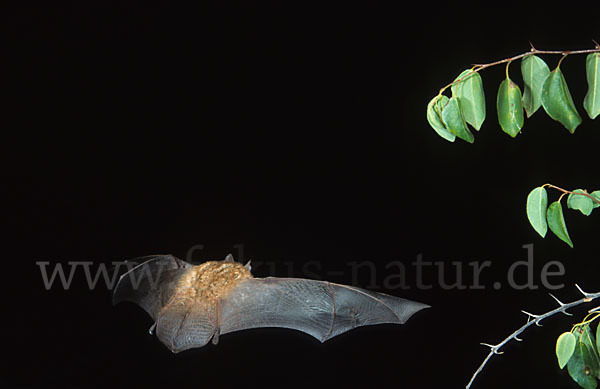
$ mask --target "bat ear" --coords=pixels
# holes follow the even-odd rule
[[[251,271],[251,260],[250,260],[244,265],[247,270],[250,271]]]
[[[234,262],[234,259],[232,254],[228,254],[225,258],[224,261],[229,262]]]

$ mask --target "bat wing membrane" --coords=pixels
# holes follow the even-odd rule
[[[427,307],[427,305],[358,288],[321,281],[289,278],[274,278],[270,277],[244,280],[222,300],[219,318],[220,334],[258,327],[280,327],[298,330],[309,334],[323,342],[335,336],[360,326],[387,323],[403,323],[416,312]]]
[[[173,294],[175,285],[181,276],[193,266],[185,261],[177,259],[171,255],[156,255],[158,256],[144,257],[133,261],[143,260],[146,262],[140,264],[121,276],[113,292],[113,305],[123,301],[129,301],[139,305],[156,321],[160,310],[169,300]]]

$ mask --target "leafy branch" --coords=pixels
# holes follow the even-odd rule
[[[486,117],[486,110],[482,79],[479,73],[486,68],[506,63],[506,77],[500,85],[497,95],[497,108],[498,120],[502,130],[512,137],[516,137],[523,127],[524,121],[523,111],[530,118],[541,106],[551,118],[559,122],[573,134],[582,119],[576,108],[564,77],[560,69],[561,62],[569,55],[588,54],[586,61],[586,74],[588,85],[588,91],[582,104],[592,120],[600,114],[600,45],[595,42],[595,48],[591,49],[565,51],[539,50],[531,45],[531,51],[511,57],[485,64],[476,64],[465,70],[451,83],[441,88],[438,94],[427,105],[427,119],[432,128],[443,138],[453,143],[457,137],[470,143],[474,143],[474,137],[467,124],[479,131]],[[521,71],[524,83],[524,93],[510,78],[509,67],[512,62],[521,59]],[[562,55],[554,71],[550,71],[548,66],[538,55]],[[442,93],[450,87],[452,94],[450,98]]]
[[[548,228],[558,237],[572,247],[573,245],[565,223],[561,201],[564,196],[568,194],[567,203],[568,208],[579,211],[586,216],[590,215],[594,209],[600,207],[600,190],[589,193],[583,189],[578,189],[570,191],[551,184],[545,184],[531,191],[527,198],[526,210],[529,222],[538,234],[545,238]],[[562,193],[558,200],[548,206],[548,198],[546,187],[560,191]]]
[[[586,192],[577,192],[569,191],[554,185],[550,184],[545,184],[544,187],[547,187],[555,189],[560,191],[564,193],[561,197],[565,195],[565,194],[580,195],[590,198],[593,203],[597,204],[597,206],[600,205],[600,191],[596,191],[591,194],[589,194]]]
[[[497,110],[498,120],[502,130],[512,137],[516,137],[520,132],[524,124],[524,113],[530,118],[541,106],[551,118],[559,122],[572,134],[582,121],[560,68],[562,62],[568,55],[587,54],[586,63],[586,74],[588,90],[582,104],[592,120],[600,114],[600,45],[594,41],[595,48],[591,49],[563,51],[553,50],[538,50],[530,43],[531,47],[530,51],[511,57],[484,64],[476,64],[465,70],[451,83],[441,88],[438,94],[427,105],[427,120],[434,130],[443,138],[452,142],[458,137],[470,143],[474,143],[474,137],[468,125],[479,131],[486,117],[486,110],[482,79],[479,73],[484,69],[506,63],[506,77],[500,84],[497,95]],[[580,189],[569,191],[550,184],[532,190],[527,199],[527,213],[530,223],[541,236],[545,238],[548,228],[569,246],[573,247],[564,219],[561,201],[564,195],[569,195],[567,202],[569,208],[581,211],[584,215],[589,216],[593,209],[600,207],[600,191],[589,193],[585,190]],[[524,93],[510,78],[509,65],[516,60],[521,60],[521,71],[524,84]],[[538,55],[562,55],[554,71],[550,71],[548,66]],[[563,192],[559,199],[548,206],[546,187]],[[442,94],[449,87],[452,93],[451,98]]]
[[[512,137],[516,137],[524,126],[525,114],[529,118],[541,107],[554,120],[559,122],[572,134],[582,122],[560,67],[567,55],[586,54],[586,77],[588,89],[583,101],[583,106],[591,120],[600,115],[600,45],[594,41],[595,48],[591,49],[566,51],[538,50],[531,44],[530,51],[511,57],[485,64],[476,64],[460,73],[453,82],[441,88],[438,94],[427,104],[427,119],[432,128],[444,139],[454,142],[457,137],[470,143],[474,143],[474,136],[469,127],[479,131],[486,117],[486,107],[481,70],[506,63],[505,72],[506,76],[499,86],[496,101],[498,122],[503,131]],[[566,195],[568,208],[579,211],[588,217],[595,208],[600,207],[600,191],[589,193],[585,189],[567,190],[551,184],[546,184],[532,190],[527,198],[527,216],[534,229],[544,238],[548,229],[573,248],[564,218],[561,201]],[[557,355],[561,368],[567,365],[572,378],[585,389],[597,388],[594,376],[600,378],[600,324],[597,330],[595,349],[589,329],[590,323],[600,317],[600,306],[591,310],[582,323],[575,325],[570,333],[561,335],[559,348],[557,343]],[[503,352],[499,350],[512,340],[520,341],[519,335],[534,324],[540,326],[541,321],[558,313],[570,315],[567,310],[600,297],[600,293],[586,293],[576,285],[583,296],[580,300],[565,304],[552,295],[560,307],[541,315],[536,315],[523,311],[527,316],[527,323],[496,345],[482,344],[490,348],[490,352],[473,375],[466,388],[470,387],[492,357]],[[510,65],[518,59],[521,63],[521,71],[524,87],[522,94],[520,87],[510,79]],[[538,55],[562,55],[553,71]],[[558,200],[548,205],[547,188],[562,192]],[[449,87],[451,91],[450,97],[443,94]]]
[[[546,313],[539,315],[532,314],[528,312],[521,311],[527,315],[527,323],[515,331],[499,343],[494,345],[482,343],[482,345],[489,347],[490,351],[479,367],[475,372],[466,387],[466,389],[470,389],[476,378],[483,370],[491,358],[495,355],[504,353],[500,349],[512,340],[523,341],[518,336],[533,325],[541,326],[540,322],[545,319],[560,313],[570,316],[573,316],[567,310],[585,303],[588,303],[600,297],[600,292],[594,293],[590,293],[584,292],[577,284],[576,287],[583,296],[581,299],[568,303],[564,303],[554,296],[550,294],[559,305],[560,306]],[[596,312],[599,308],[594,308],[590,312]]]
[[[511,57],[485,64],[473,64],[473,66],[470,70],[477,72],[493,66],[518,60],[530,55],[561,55],[565,58],[567,55],[586,54],[600,52],[600,44],[593,40],[595,45],[595,49],[573,50],[568,51],[550,50],[539,50],[535,48],[531,42],[530,43],[531,48],[530,51]],[[468,75],[455,79],[454,81],[440,89],[439,94],[442,94],[447,88],[464,80]]]

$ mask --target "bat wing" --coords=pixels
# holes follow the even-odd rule
[[[145,261],[121,276],[113,292],[113,305],[123,301],[129,301],[139,305],[157,322],[159,310],[169,301],[172,296],[178,279],[194,266],[186,262],[176,258],[171,255],[157,255],[148,257],[139,258],[133,261]]]
[[[257,327],[280,327],[298,330],[309,334],[323,342],[335,336],[360,326],[388,323],[403,324],[417,311],[429,307],[424,304],[388,295],[377,293],[354,287],[322,281],[288,278],[275,278],[269,277],[244,280],[220,302],[218,329],[221,334]]]
[[[114,291],[113,302],[130,301],[139,304],[155,321],[156,335],[172,352],[178,352],[191,348],[204,346],[211,340],[216,344],[221,334],[258,327],[280,327],[298,330],[309,334],[323,342],[335,336],[360,326],[387,323],[404,323],[415,313],[429,306],[420,303],[358,288],[321,281],[290,278],[247,278],[234,281],[235,285],[221,290],[214,298],[210,297],[210,284],[206,286],[208,294],[187,284],[189,280],[197,276],[192,265],[169,255],[151,257],[145,262],[132,269],[121,277]],[[219,269],[214,274],[219,276]]]

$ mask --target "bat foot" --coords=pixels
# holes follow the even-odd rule
[[[217,345],[219,340],[220,330],[217,328],[214,333],[212,339],[212,343],[213,345]]]

